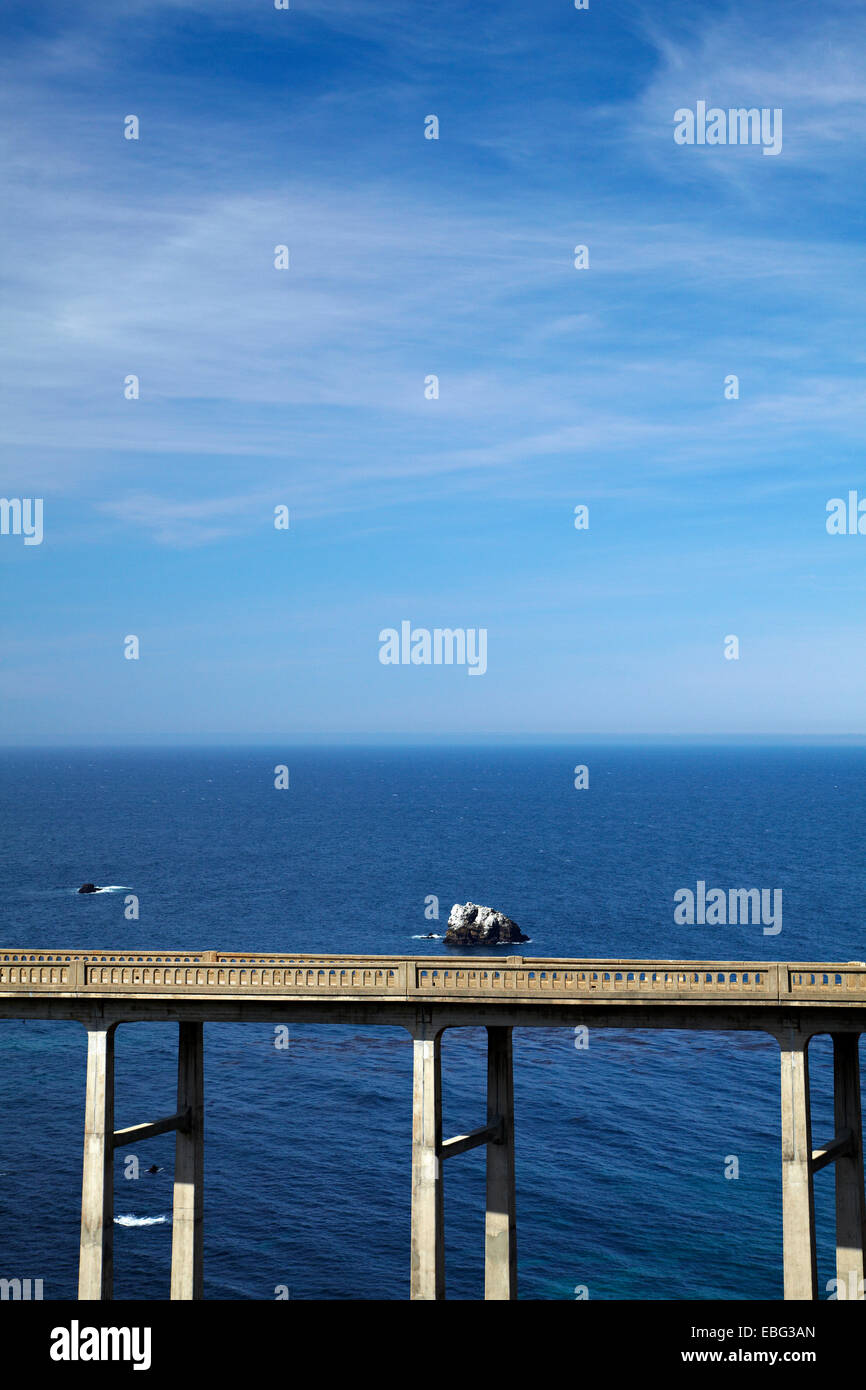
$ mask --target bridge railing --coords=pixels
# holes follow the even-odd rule
[[[429,965],[426,961],[415,966],[416,988],[420,993],[442,994],[485,993],[526,996],[631,998],[636,996],[692,998],[696,996],[734,995],[775,1000],[778,996],[777,966],[754,963],[733,966],[716,962],[708,963],[573,961],[538,959],[515,965],[462,963]]]
[[[454,999],[597,1000],[727,1000],[743,1002],[815,1001],[866,1002],[866,963],[807,963],[558,959],[511,956],[458,958],[231,953],[225,952],[68,951],[0,949],[0,995],[27,993],[122,995],[265,995]]]
[[[405,958],[367,957],[362,958],[211,952],[48,952],[0,951],[0,993],[33,990],[115,993],[257,993],[322,994],[361,993],[405,995],[407,977]]]

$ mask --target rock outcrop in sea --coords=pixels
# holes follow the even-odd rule
[[[501,912],[472,902],[454,904],[448,917],[448,928],[444,939],[445,945],[493,945],[526,941],[530,939],[520,929],[514,921]]]

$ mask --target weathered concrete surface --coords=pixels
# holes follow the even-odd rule
[[[813,1192],[811,1127],[807,1054],[808,1038],[791,1029],[780,1037],[781,1059],[781,1110],[784,1295],[786,1300],[811,1300],[817,1297],[817,1275]]]
[[[113,1285],[113,1145],[114,1123],[114,1036],[116,1025],[102,1022],[88,1029],[84,1147],[81,1216],[79,1280],[79,1300],[97,1300],[111,1298]]]
[[[0,950],[0,998],[44,996],[79,999],[161,998],[180,1001],[194,998],[355,999],[493,1002],[497,1001],[648,1004],[653,1005],[732,1004],[761,1007],[783,1004],[861,1008],[866,1006],[866,966],[858,962],[818,963],[546,959],[511,956],[470,957],[300,956],[205,951],[188,953]]]
[[[187,1123],[177,1129],[174,1185],[171,1278],[171,1298],[178,1300],[200,1299],[202,1295],[203,1275],[204,1090],[203,1071],[203,1025],[199,1023],[181,1023],[179,1030],[177,1113],[189,1115]]]
[[[445,1297],[443,1189],[441,1147],[442,1131],[441,1102],[441,1031],[428,1029],[422,1024],[413,1040],[412,1202],[411,1210],[410,1297],[416,1300],[439,1300]]]

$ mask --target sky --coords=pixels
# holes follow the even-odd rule
[[[43,500],[42,543],[0,534],[0,742],[11,745],[591,736],[861,736],[866,734],[865,535],[828,535],[827,501],[857,491],[865,499],[863,221],[866,9],[857,2],[593,0],[580,12],[564,0],[440,3],[240,0],[51,0],[0,9],[0,125],[3,169],[0,495]],[[782,110],[782,148],[675,143],[675,112],[698,105]],[[473,678],[467,665],[382,664],[382,631],[485,630],[486,670]],[[278,506],[289,508],[288,530],[273,526]],[[575,246],[588,247],[588,267],[575,268]]]

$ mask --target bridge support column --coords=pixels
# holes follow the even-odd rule
[[[170,1296],[172,1300],[201,1299],[203,1287],[203,1164],[204,1140],[203,1049],[203,1024],[181,1022],[179,1026],[177,1109],[179,1115],[188,1112],[188,1122],[177,1128],[174,1185],[171,1277]]]
[[[807,1047],[809,1039],[792,1028],[779,1037],[781,1052],[781,1102],[784,1296],[785,1300],[814,1300],[817,1296],[817,1274],[812,1170],[811,1128]]]
[[[502,1137],[487,1142],[487,1183],[485,1241],[485,1300],[508,1300],[517,1298],[516,1201],[515,1192],[512,1027],[488,1025],[487,1125],[491,1126],[499,1122]]]
[[[410,1298],[414,1300],[439,1300],[445,1298],[444,1255],[444,1219],[441,1148],[441,1030],[420,1027],[413,1037],[413,1109]]]
[[[859,1034],[847,1033],[833,1033],[835,1129],[837,1136],[849,1131],[852,1137],[848,1151],[837,1158],[835,1164],[836,1206],[836,1266],[838,1283],[837,1298],[864,1300],[864,1238],[866,1234],[866,1210],[864,1206],[864,1170],[860,1089]]]
[[[78,1300],[107,1300],[113,1297],[113,1154],[114,1114],[114,1035],[117,1024],[87,1024],[88,1036],[87,1063]]]

